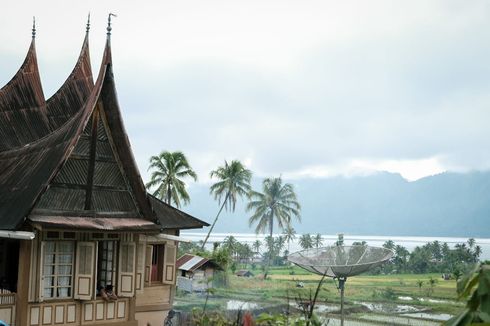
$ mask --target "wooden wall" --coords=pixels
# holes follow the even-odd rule
[[[33,326],[68,325],[96,325],[103,324],[126,325],[135,325],[135,322],[130,322],[130,299],[126,298],[122,299],[121,298],[115,301],[94,300],[92,301],[77,301],[69,300],[65,301],[49,302],[28,305],[27,326]]]

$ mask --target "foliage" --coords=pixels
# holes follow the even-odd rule
[[[344,245],[344,234],[340,233],[339,235],[338,233],[338,239],[335,243],[336,246],[340,246]]]
[[[200,256],[206,256],[206,253],[203,252],[198,244],[193,242],[180,242],[178,248],[178,252],[177,256],[180,257],[183,255],[188,253]]]
[[[389,263],[373,272],[389,274],[390,273],[413,273],[417,274],[436,273],[453,274],[455,278],[459,278],[463,272],[466,272],[478,261],[481,254],[481,248],[475,244],[475,239],[469,239],[467,243],[456,244],[452,250],[447,243],[442,243],[438,241],[429,242],[422,246],[417,246],[411,253],[404,247],[396,244],[391,240],[384,242],[383,247],[394,251],[394,255]]]
[[[207,313],[197,308],[194,308],[192,312],[192,321],[194,325],[199,326],[227,326],[232,325],[222,314],[218,313]]]
[[[305,326],[309,325],[314,326],[318,326],[325,325],[319,319],[316,315],[313,315],[311,319],[307,321],[302,318],[291,318],[287,315],[283,314],[278,314],[274,315],[263,313],[257,317],[256,321],[256,325],[259,326]]]
[[[395,291],[390,287],[379,290],[375,289],[374,289],[372,293],[372,298],[380,298],[384,300],[391,301],[396,300],[398,296],[397,295]]]
[[[429,287],[428,294],[429,297],[432,296],[433,292],[434,292],[434,288],[437,282],[437,280],[432,277],[430,277],[428,283],[429,283]]]
[[[262,193],[255,191],[250,191],[250,200],[247,206],[247,211],[254,211],[249,220],[250,226],[257,223],[255,231],[258,233],[268,230],[272,238],[274,221],[276,221],[281,230],[285,230],[290,223],[293,217],[300,221],[300,211],[301,207],[298,201],[292,185],[288,183],[283,184],[281,176],[277,178],[268,178],[263,181],[262,188]]]
[[[462,313],[448,321],[445,325],[452,326],[475,325],[488,325],[490,322],[490,265],[486,264],[478,264],[473,270],[462,278],[458,283],[457,290],[459,298],[467,300],[466,308]]]
[[[296,232],[292,226],[291,224],[288,224],[284,230],[283,235],[285,241],[287,242],[288,246],[288,251],[289,253],[290,246],[290,242],[296,239]]]
[[[253,244],[253,248],[255,252],[259,252],[262,245],[262,242],[259,240],[255,240]]]
[[[284,257],[281,257],[280,254],[284,247],[285,238],[283,236],[273,237],[272,238],[270,235],[265,238],[266,252],[264,253],[264,257],[269,261],[270,261],[272,265],[283,265],[284,263]]]
[[[247,211],[254,211],[249,220],[250,226],[257,223],[255,231],[258,233],[268,229],[271,239],[273,235],[273,226],[275,221],[281,230],[285,230],[291,222],[293,217],[300,221],[300,211],[301,207],[298,201],[292,185],[288,183],[283,184],[281,177],[277,178],[268,178],[263,181],[262,188],[262,193],[255,191],[250,191],[250,200],[246,207]],[[267,266],[270,265],[271,252],[269,253]],[[267,269],[264,276],[267,277]]]
[[[308,249],[313,248],[313,240],[311,236],[311,234],[307,233],[302,235],[301,235],[299,239],[299,243],[302,249]]]
[[[212,232],[220,214],[224,208],[233,212],[235,211],[236,203],[239,197],[248,196],[251,190],[250,181],[251,183],[252,172],[246,168],[239,160],[234,160],[229,164],[226,160],[224,166],[219,167],[215,170],[211,171],[210,177],[218,180],[210,188],[210,192],[221,206],[201,247],[204,248],[210,235]]]
[[[316,249],[317,248],[322,247],[323,243],[322,237],[320,233],[317,233],[313,239],[313,243]]]
[[[185,188],[185,184],[181,179],[189,177],[195,181],[197,180],[197,176],[190,166],[185,156],[181,151],[173,152],[163,151],[157,156],[152,156],[150,159],[150,165],[148,170],[154,170],[151,174],[151,179],[145,186],[149,189],[155,187],[157,188],[153,191],[153,195],[169,204],[174,203],[176,207],[180,207],[182,203],[186,204],[190,202],[190,198]]]

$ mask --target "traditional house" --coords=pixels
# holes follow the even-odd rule
[[[179,229],[200,228],[208,224],[170,206],[147,193],[137,168],[125,130],[116,94],[112,64],[109,17],[107,40],[99,73],[94,84],[91,70],[88,39],[89,24],[78,60],[71,74],[58,91],[49,99],[45,100],[39,77],[35,46],[35,27],[31,44],[24,63],[9,83],[0,89],[0,318],[13,325],[162,325],[167,313],[172,306],[176,277],[176,250],[179,240]],[[105,296],[112,286],[115,295]]]
[[[177,287],[181,290],[188,292],[200,292],[204,291],[208,288],[213,286],[213,278],[216,272],[223,269],[213,261],[196,255],[186,254],[177,260],[176,265],[178,272],[177,283]]]

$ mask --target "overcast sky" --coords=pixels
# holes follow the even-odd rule
[[[126,127],[143,177],[147,179],[148,158],[164,150],[182,150],[204,183],[210,170],[223,163],[223,159],[241,159],[259,176],[315,177],[364,174],[379,170],[401,173],[407,179],[412,180],[445,171],[488,170],[490,166],[490,1],[392,1],[229,0],[127,1],[34,1],[16,0],[8,3],[0,12],[0,84],[5,85],[21,64],[30,43],[32,16],[36,15],[37,31],[36,45],[45,95],[51,96],[69,74],[76,60],[83,39],[87,14],[91,11],[92,23],[90,38],[93,71],[98,72],[104,43],[107,12],[114,12],[112,41],[115,78]]]

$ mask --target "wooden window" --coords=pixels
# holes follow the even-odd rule
[[[67,298],[72,297],[72,290],[73,286],[72,281],[73,277],[74,243],[67,241],[46,241],[42,243],[42,264],[43,268],[41,285],[43,298]]]
[[[60,237],[60,233],[56,231],[47,231],[46,234],[46,238],[49,239],[59,239]]]
[[[175,284],[176,280],[176,271],[175,267],[176,263],[176,246],[174,245],[167,244],[166,246],[165,244],[165,249],[164,258],[165,256],[163,271],[164,275],[163,276],[163,283],[166,284]]]
[[[134,278],[136,270],[135,252],[136,248],[136,244],[133,242],[120,242],[119,251],[119,276],[117,290],[118,288],[118,296],[131,297],[134,295],[135,291],[134,282]]]
[[[163,279],[164,258],[165,252],[165,246],[162,244],[157,244],[153,245],[146,245],[146,255],[145,264],[146,262],[145,271],[145,281],[146,285],[162,283]]]
[[[164,255],[165,251],[165,246],[163,245],[153,245],[152,255],[151,268],[151,282],[162,282],[163,278]]]
[[[116,286],[116,269],[117,263],[116,264],[117,255],[117,241],[98,241],[98,250],[97,273],[97,288],[105,287],[108,285]]]
[[[88,300],[92,299],[93,295],[94,281],[94,272],[95,250],[96,242],[77,242],[77,262],[76,266],[75,289],[75,299]]]
[[[66,239],[75,239],[76,237],[76,233],[74,232],[63,232],[63,238]]]
[[[144,243],[138,243],[137,246],[137,252],[136,259],[137,263],[136,270],[136,290],[140,293],[142,292],[144,285],[145,263],[145,256],[146,244]]]
[[[175,278],[176,269],[175,271],[176,255],[176,246],[167,244],[146,245],[145,274],[145,285],[155,284],[175,284],[176,276]]]

